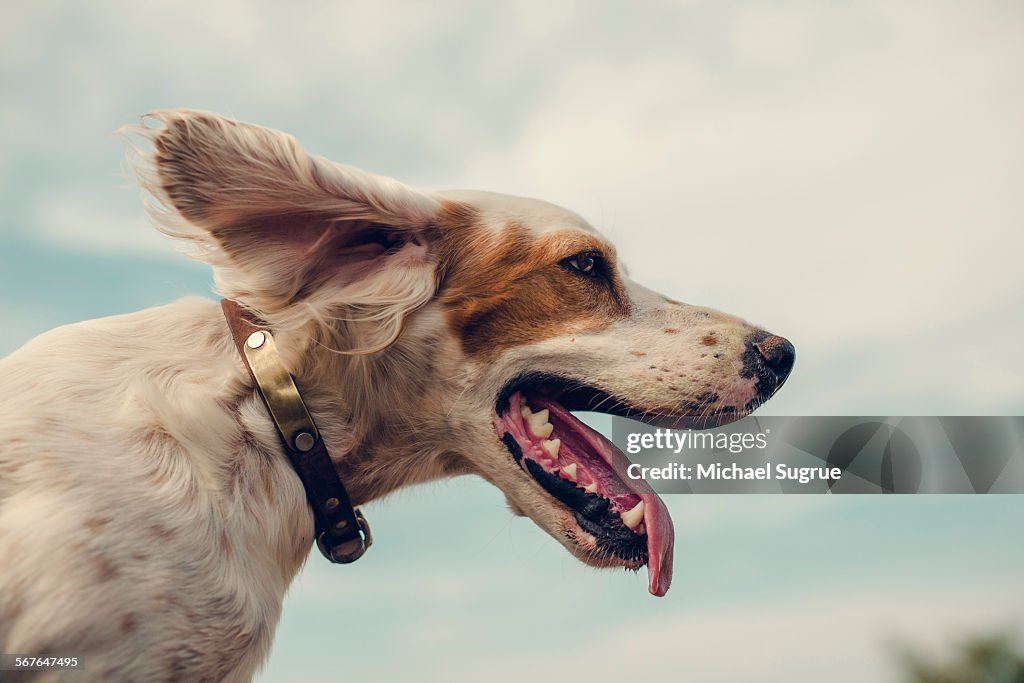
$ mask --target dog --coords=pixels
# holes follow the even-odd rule
[[[614,247],[577,214],[538,200],[475,191],[421,192],[393,180],[309,155],[291,136],[203,112],[176,109],[148,115],[132,130],[136,167],[158,227],[213,269],[217,292],[266,326],[353,506],[367,503],[405,486],[460,475],[477,474],[503,491],[513,514],[527,516],[582,562],[597,567],[648,568],[651,594],[664,595],[671,583],[673,530],[665,505],[649,488],[622,475],[626,456],[569,411],[589,409],[674,426],[722,424],[748,414],[779,390],[796,358],[792,343],[731,316],[664,297],[633,282],[618,264]],[[285,592],[311,550],[317,516],[266,403],[216,302],[193,297],[149,310],[59,327],[34,339],[0,363],[0,652],[34,655],[61,653],[83,657],[82,681],[248,681],[268,655]]]

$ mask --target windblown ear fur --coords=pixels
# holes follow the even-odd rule
[[[197,111],[174,110],[151,113],[127,133],[147,144],[135,146],[134,168],[153,199],[147,205],[162,231],[189,244],[196,257],[214,266],[218,291],[290,326],[300,325],[309,317],[340,315],[339,308],[357,309],[382,319],[380,307],[397,307],[396,326],[405,313],[427,302],[434,292],[434,264],[429,243],[442,207],[438,200],[393,180],[308,155],[291,135]],[[395,328],[384,336],[398,336]]]

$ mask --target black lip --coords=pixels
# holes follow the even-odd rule
[[[641,567],[648,562],[647,536],[637,534],[624,525],[617,517],[606,523],[597,524],[587,519],[577,512],[576,519],[580,527],[595,537],[598,547],[611,553],[623,560],[631,562],[637,561]]]
[[[497,397],[495,409],[499,414],[511,408],[510,401],[513,394],[523,388],[529,388],[540,393],[558,397],[560,403],[570,410],[583,410],[587,408],[571,408],[565,399],[572,392],[578,393],[585,390],[598,391],[583,383],[550,373],[536,372],[527,372],[516,376],[507,382]]]
[[[526,468],[529,472],[548,493],[590,521],[595,522],[603,522],[611,517],[610,502],[598,494],[584,491],[572,482],[547,471],[537,462],[527,459]]]
[[[647,536],[639,534],[626,527],[618,514],[612,511],[609,500],[595,493],[588,493],[571,482],[545,470],[540,464],[530,459],[525,459],[525,467],[530,474],[550,495],[574,511],[576,520],[580,527],[595,537],[599,548],[625,561],[646,563],[647,559]],[[506,433],[502,439],[511,452],[519,463],[522,459],[522,452],[512,435]]]
[[[496,413],[500,414],[509,410],[512,395],[521,390],[527,390],[534,395],[543,395],[555,400],[569,411],[591,411],[635,420],[662,428],[694,428],[701,429],[717,427],[739,419],[761,404],[765,399],[758,398],[751,402],[741,411],[731,407],[719,409],[703,415],[701,401],[693,406],[694,414],[668,415],[653,413],[635,406],[623,399],[595,386],[554,374],[541,372],[527,372],[516,376],[505,385],[498,395],[495,406]]]

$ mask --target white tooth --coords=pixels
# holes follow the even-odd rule
[[[529,405],[525,396],[520,395],[520,407],[527,406]]]
[[[531,428],[534,435],[540,438],[545,439],[551,435],[553,431],[553,425],[546,422],[539,426],[533,425]]]
[[[549,412],[547,408],[527,416],[527,421],[533,434],[538,437],[543,438],[550,436],[553,430],[553,426],[548,422]]]
[[[597,485],[595,480],[595,482],[591,482],[591,483],[584,487],[583,486],[585,492],[591,493],[595,493],[597,489]]]
[[[541,443],[542,448],[544,449],[552,460],[557,461],[560,447],[560,439],[554,439],[552,440],[546,440]]]
[[[644,503],[642,500],[630,510],[621,513],[621,518],[624,524],[630,529],[634,529],[643,521],[644,513]]]
[[[575,482],[577,478],[577,467],[576,463],[571,463],[570,465],[563,467],[561,471],[565,474],[568,479]]]
[[[520,409],[522,416],[528,420],[533,413],[529,406],[525,402],[521,405]]]

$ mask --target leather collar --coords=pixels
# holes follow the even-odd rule
[[[370,528],[361,511],[353,507],[347,492],[331,460],[323,440],[304,403],[292,377],[278,355],[275,342],[268,325],[232,299],[222,299],[221,306],[236,347],[264,402],[281,438],[282,445],[304,487],[315,518],[317,545],[326,558],[335,563],[350,563],[360,558],[373,542]]]

